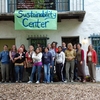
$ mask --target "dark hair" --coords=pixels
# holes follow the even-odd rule
[[[45,47],[44,50],[47,49],[48,49],[49,52],[49,48],[47,47]]]
[[[62,49],[62,46],[59,46],[57,47]]]
[[[57,44],[58,43],[54,41],[50,44],[53,45],[54,42],[56,46]]]
[[[8,45],[6,44],[2,47],[6,46],[8,49]]]
[[[66,44],[64,41],[61,43],[65,43]]]
[[[27,52],[27,51],[24,44],[21,44],[20,48],[21,47],[23,46],[24,47],[23,51],[26,52]]]
[[[81,48],[82,46],[82,44],[81,43],[77,43],[78,46],[79,44]]]

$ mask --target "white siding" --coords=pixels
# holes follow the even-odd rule
[[[83,10],[83,4],[83,0],[70,0],[70,11],[79,11]],[[84,1],[87,2],[85,0]]]
[[[84,22],[79,22],[78,20],[74,19],[65,19],[58,23],[58,29],[55,31],[49,31],[51,30],[47,31],[46,30],[42,31],[15,31],[14,27],[14,23],[13,22],[1,21],[0,22],[0,38],[16,38],[16,44],[18,48],[22,43],[26,45],[26,47],[27,49],[29,44],[27,39],[28,35],[33,35],[33,36],[37,34],[39,35],[37,36],[42,35],[47,35],[50,39],[49,38],[48,43],[51,43],[53,41],[57,41],[59,46],[60,44],[61,46],[61,37],[74,36],[79,36],[80,40],[80,41],[83,45],[82,47],[84,50],[86,55],[87,48],[90,43],[91,43],[90,39],[87,38],[91,35],[89,34],[98,33],[99,35],[100,31],[100,5],[99,7],[100,3],[99,0],[85,0],[85,8],[84,6],[86,13],[85,17],[83,21]],[[83,44],[83,39],[86,38],[88,42],[87,44]],[[86,67],[86,72],[88,75],[87,65]],[[99,78],[99,75],[98,76]]]
[[[6,13],[7,11],[7,0],[0,0],[0,13]]]

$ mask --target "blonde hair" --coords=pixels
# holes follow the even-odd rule
[[[68,43],[67,45],[68,49],[73,49],[73,47],[72,43]]]

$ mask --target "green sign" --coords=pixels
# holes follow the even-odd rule
[[[47,29],[52,30],[57,30],[57,11],[55,10],[16,10],[14,14],[15,16],[15,30],[43,30]]]

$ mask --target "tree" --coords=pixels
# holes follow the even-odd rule
[[[45,9],[45,0],[30,0],[33,1],[35,5],[34,6],[35,9]]]

